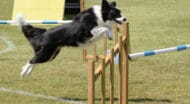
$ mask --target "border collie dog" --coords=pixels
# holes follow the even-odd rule
[[[111,24],[112,21],[121,24],[127,19],[122,16],[121,17],[121,12],[120,10],[116,8],[116,2],[109,2],[105,0],[102,0],[102,5],[100,6],[94,6],[86,10],[85,10],[74,17],[74,18],[71,23],[69,23],[56,27],[47,30],[43,28],[41,28],[35,27],[25,21],[22,15],[18,15],[16,19],[23,33],[30,43],[34,50],[35,55],[32,59],[28,61],[26,65],[22,67],[22,70],[20,74],[22,79],[31,73],[33,67],[38,64],[53,60],[57,55],[60,51],[61,47],[65,46],[80,47],[84,47],[92,44],[103,37],[107,35],[108,39],[112,39],[112,35]]]

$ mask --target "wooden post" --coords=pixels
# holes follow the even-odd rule
[[[87,61],[86,55],[87,57],[87,53],[86,49],[83,49],[82,52],[82,57],[83,61]],[[84,0],[80,0],[80,12],[82,12],[83,11],[85,7],[84,6]]]
[[[100,103],[105,104],[105,59],[102,59],[102,64],[101,62],[102,69],[101,82],[101,93],[102,99],[101,100],[102,102]]]
[[[114,40],[115,46],[117,44],[118,40],[118,28],[116,23],[115,22],[113,26],[114,34]]]
[[[96,43],[93,47],[93,55],[94,53],[93,57],[95,61],[97,58],[97,54],[96,47]]]
[[[107,55],[107,38],[105,36],[104,41],[104,59]]]
[[[128,54],[132,53],[131,52],[130,40],[129,27],[129,22],[128,22],[124,24],[122,32],[123,31],[124,32],[123,35],[126,35],[127,40],[126,41]]]
[[[114,49],[111,49],[110,52],[110,58],[111,56],[110,63],[110,104],[114,104]]]
[[[122,60],[123,56],[121,55],[123,55],[122,51],[123,53],[122,48],[122,36],[120,36],[119,39],[119,104],[122,104]]]
[[[95,82],[94,78],[95,66],[95,61],[94,60],[89,62],[88,77],[88,104],[94,104],[95,100]]]
[[[87,56],[86,58],[87,54],[87,50],[85,49],[83,49],[82,52],[82,57],[83,61],[87,61]]]
[[[125,23],[124,25],[123,23],[122,29],[123,37],[127,40],[123,41],[126,43],[123,43],[122,47],[121,51],[122,49],[122,104],[128,104],[128,66],[129,68],[128,61],[128,51],[129,53],[128,47],[129,45],[127,41],[128,41],[127,37],[128,38],[126,34],[128,30],[128,26],[127,24],[129,23]]]
[[[80,11],[83,11],[85,7],[84,0],[80,0]]]

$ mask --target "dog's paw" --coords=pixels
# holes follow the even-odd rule
[[[32,71],[32,67],[28,68],[22,68],[22,70],[20,74],[20,78],[23,79],[27,76],[29,76],[30,75]]]
[[[113,33],[111,28],[107,27],[106,29],[106,33],[107,37],[109,40],[113,40]]]
[[[28,62],[24,67],[23,65],[20,75],[21,79],[23,79],[27,76],[30,75],[31,71],[32,72],[33,65]]]
[[[107,33],[107,37],[109,40],[113,40],[113,35],[112,31],[108,31]]]
[[[21,71],[20,76],[21,79],[24,79],[27,74],[28,69],[24,66]]]

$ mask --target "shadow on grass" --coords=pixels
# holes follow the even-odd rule
[[[168,99],[158,99],[144,98],[137,98],[133,99],[129,99],[129,102],[160,102],[167,103],[171,103],[172,101]]]
[[[68,100],[69,101],[77,101],[75,102],[80,101],[87,101],[87,99],[77,98],[71,98],[61,97],[60,99]],[[96,98],[95,101],[101,101],[101,98]],[[105,101],[110,101],[110,98],[105,98]],[[118,101],[118,98],[114,98],[114,101]]]
[[[128,102],[137,102],[141,103],[142,101],[142,103],[147,102],[157,102],[168,103],[172,103],[172,101],[168,99],[158,99],[144,98],[133,98],[128,100],[130,101]],[[81,102],[86,101],[87,101],[87,99],[77,98],[69,98],[63,97],[60,99],[63,99],[71,101],[77,101],[75,102],[79,101],[83,101]],[[96,98],[95,101],[101,101],[101,99],[100,98]],[[106,98],[105,101],[110,101],[110,98]],[[114,101],[118,101],[119,99],[118,98],[114,98]]]

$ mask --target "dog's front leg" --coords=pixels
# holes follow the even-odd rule
[[[93,39],[96,40],[104,36],[105,36],[109,39],[112,40],[113,38],[113,34],[112,29],[106,26],[97,27],[99,26],[96,27],[91,30],[91,32],[93,35]]]

